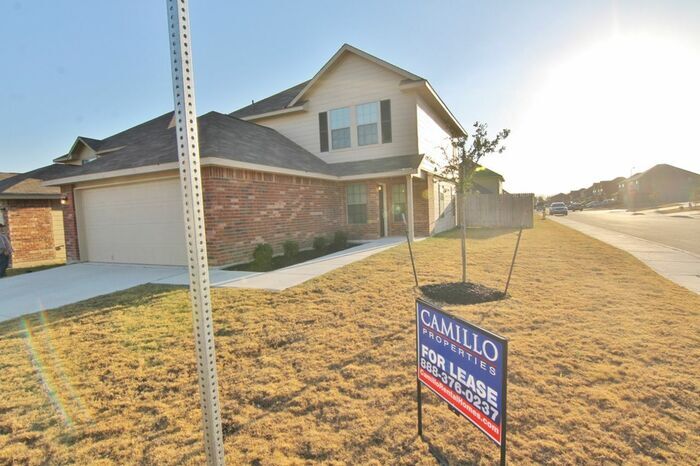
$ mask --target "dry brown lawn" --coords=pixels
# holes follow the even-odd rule
[[[700,297],[661,278],[631,256],[553,222],[536,219],[536,229],[525,231],[509,300],[449,309],[510,339],[509,376],[509,461],[513,464],[697,464],[700,453]],[[214,291],[216,335],[226,455],[229,464],[436,464],[439,458],[452,464],[495,464],[499,450],[479,432],[428,393],[424,420],[430,444],[417,440],[415,412],[415,340],[412,281],[406,247],[398,247],[282,293],[221,289]],[[145,286],[0,325],[0,464],[199,464],[203,463],[190,315],[186,291],[182,288]],[[471,278],[490,286],[502,287],[515,239],[514,232],[474,232],[469,251]],[[417,265],[423,284],[459,278],[459,240],[449,235],[416,243]]]

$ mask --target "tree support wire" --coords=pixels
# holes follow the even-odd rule
[[[178,157],[188,259],[190,293],[193,315],[195,346],[206,457],[209,465],[224,465],[223,441],[219,403],[213,326],[204,219],[196,108],[195,100],[188,4],[187,0],[166,0],[170,49]]]

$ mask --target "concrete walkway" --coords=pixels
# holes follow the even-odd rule
[[[661,275],[670,280],[700,295],[700,256],[690,252],[626,234],[579,222],[571,218],[550,216],[549,218],[606,243],[630,253]]]
[[[300,284],[336,269],[368,257],[405,242],[405,237],[387,237],[376,240],[369,241],[354,247],[299,264],[265,273],[243,272],[214,271],[211,280],[213,287],[232,288],[248,288],[281,291]],[[186,274],[166,278],[156,283],[184,285],[188,284]],[[218,281],[215,277],[216,272],[221,272],[238,275],[229,279],[222,275]]]

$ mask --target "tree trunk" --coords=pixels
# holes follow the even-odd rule
[[[466,194],[462,192],[461,197],[462,201],[461,236],[461,248],[462,270],[462,282],[466,284],[467,278],[467,252],[466,248],[467,226],[467,203]]]

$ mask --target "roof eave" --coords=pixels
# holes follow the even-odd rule
[[[329,180],[334,181],[346,181],[415,174],[420,173],[420,166],[413,168],[409,167],[380,172],[355,174],[351,175],[337,175],[326,173],[277,167],[233,160],[217,157],[203,157],[200,162],[202,166],[219,166],[287,175]],[[99,180],[169,171],[178,169],[178,162],[156,165],[150,165],[141,167],[67,177],[44,181],[43,186],[56,186],[80,183]]]
[[[50,193],[0,193],[0,200],[40,200],[49,199],[47,200],[60,199],[65,198],[65,195],[60,193],[48,194]]]

